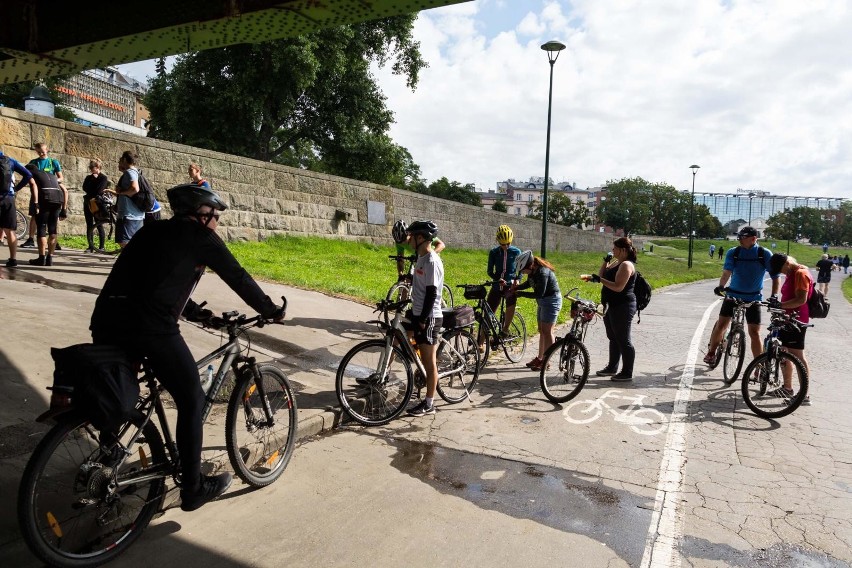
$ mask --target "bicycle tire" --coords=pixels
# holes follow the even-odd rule
[[[17,209],[16,218],[17,222],[17,226],[15,231],[17,239],[22,239],[28,234],[29,224],[29,220],[27,216],[23,214],[23,212]]]
[[[452,290],[447,284],[443,284],[442,290],[441,303],[441,307],[445,309],[454,309],[454,298]]]
[[[413,389],[413,375],[410,361],[399,347],[392,346],[391,359],[386,377],[379,377],[377,371],[385,350],[385,340],[376,339],[361,343],[352,348],[343,358],[338,368],[336,376],[336,391],[339,402],[347,414],[354,420],[366,426],[373,426],[385,424],[400,415],[405,409]]]
[[[263,487],[269,485],[281,476],[291,459],[297,437],[298,423],[298,412],[294,394],[287,376],[278,368],[272,365],[257,365],[274,422],[271,426],[266,423],[265,411],[255,379],[251,372],[242,372],[236,383],[228,404],[226,419],[226,445],[231,464],[241,480],[254,487]]]
[[[481,318],[477,318],[474,328],[475,337],[477,340],[478,346],[480,341],[482,342],[480,347],[479,368],[480,372],[484,368],[491,354],[491,347],[492,337],[488,332],[488,328],[483,322]]]
[[[403,281],[398,281],[391,286],[388,291],[385,299],[389,302],[397,302],[406,299],[410,296],[410,285]]]
[[[730,385],[736,381],[742,368],[745,359],[746,339],[745,332],[741,329],[736,329],[731,331],[724,353],[723,364],[723,380],[725,384]]]
[[[590,360],[588,351],[584,344],[571,337],[566,337],[556,342],[548,348],[543,358],[540,374],[540,386],[547,399],[555,403],[564,403],[574,398],[580,393],[587,381],[590,368]]]
[[[809,380],[804,364],[796,356],[784,351],[778,351],[777,356],[769,352],[761,354],[750,363],[746,369],[742,382],[742,395],[748,407],[758,416],[769,419],[783,417],[795,411],[802,403],[807,395]],[[786,395],[782,396],[777,390],[783,385],[782,365],[786,362],[793,365],[792,387],[794,392],[791,396]]]
[[[39,559],[52,566],[75,568],[98,566],[113,560],[129,548],[141,534],[161,507],[165,494],[165,476],[132,484],[117,493],[118,499],[108,504],[102,493],[113,474],[98,443],[98,433],[84,418],[72,416],[54,426],[44,437],[33,452],[24,471],[18,493],[18,520],[25,543]],[[168,464],[161,435],[154,424],[149,422],[127,456],[117,476],[156,464]]]
[[[521,314],[516,311],[511,321],[509,332],[509,337],[500,340],[505,354],[508,360],[514,363],[520,362],[524,355],[527,344],[527,337],[525,321]]]
[[[456,368],[460,363],[454,353],[446,349],[447,343],[464,357],[464,370],[459,373],[439,378],[437,385],[437,391],[443,400],[450,404],[454,404],[465,400],[473,389],[478,379],[479,373],[479,349],[476,341],[470,330],[466,328],[459,328],[447,332],[440,343],[436,354],[439,375],[448,368]]]

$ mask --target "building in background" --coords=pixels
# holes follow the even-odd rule
[[[146,92],[147,88],[144,84],[121,73],[114,66],[106,68],[88,70],[69,78],[58,87],[62,99],[60,103],[70,108],[77,117],[77,122],[89,126],[115,130],[142,136],[146,136],[149,113],[141,101]]]
[[[517,181],[511,178],[497,183],[497,191],[491,190],[480,194],[483,206],[490,209],[498,199],[502,199],[506,204],[508,213],[518,216],[528,216],[534,203],[541,203],[544,186],[544,177],[532,177],[527,181]],[[569,182],[559,182],[555,183],[551,180],[548,185],[548,193],[552,195],[556,193],[561,193],[567,196],[572,200],[586,204],[588,203],[588,190],[578,189]]]

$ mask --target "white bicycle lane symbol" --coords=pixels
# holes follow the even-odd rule
[[[622,390],[612,389],[605,392],[596,400],[581,400],[572,402],[562,411],[566,420],[575,424],[588,424],[600,418],[605,410],[612,414],[616,422],[627,424],[635,433],[652,436],[664,432],[667,424],[665,415],[653,408],[644,408],[641,403],[648,395],[621,395]],[[619,408],[613,408],[606,400],[618,399],[629,403],[623,410]]]

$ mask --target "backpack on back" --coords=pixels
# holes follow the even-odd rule
[[[138,181],[139,191],[131,197],[131,199],[135,206],[145,213],[149,212],[154,208],[155,197],[153,189],[147,179],[145,178],[140,170],[138,173]]]
[[[3,155],[0,159],[0,195],[5,195],[10,190],[12,183],[12,164],[11,159]]]
[[[830,307],[830,302],[821,291],[817,290],[814,283],[811,281],[811,292],[807,302],[810,318],[814,318],[821,319],[827,317]]]
[[[33,171],[32,174],[38,190],[39,203],[44,205],[53,206],[60,206],[64,204],[64,192],[60,189],[57,177],[51,173],[43,171]]]
[[[636,270],[636,278],[634,284],[634,293],[636,297],[638,315],[637,324],[641,322],[641,311],[647,307],[651,299],[652,293],[652,288],[645,278]]]

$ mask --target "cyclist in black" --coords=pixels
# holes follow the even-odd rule
[[[189,298],[206,267],[211,268],[250,306],[265,317],[279,321],[284,317],[283,309],[277,307],[232,255],[215,231],[220,213],[228,207],[213,190],[192,184],[173,187],[166,193],[175,216],[168,220],[154,222],[140,229],[118,258],[96,302],[90,326],[94,343],[121,345],[133,360],[146,357],[157,377],[172,396],[178,409],[176,436],[182,471],[181,508],[186,511],[194,510],[222,494],[231,483],[231,475],[202,476],[200,472],[202,441],[202,413],[204,399],[194,358],[179,331],[178,318],[182,315],[193,321],[203,321],[212,315],[209,310],[202,309]]]

